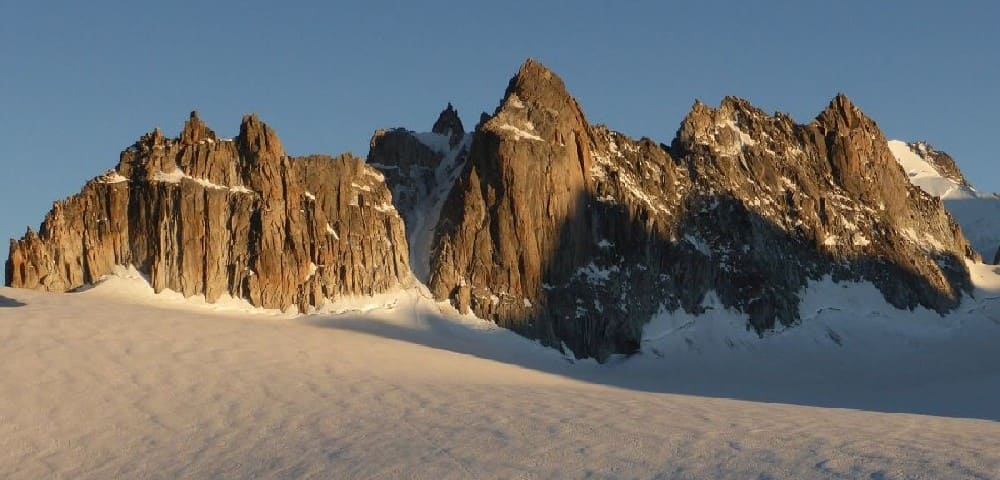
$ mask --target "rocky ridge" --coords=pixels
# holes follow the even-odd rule
[[[871,281],[896,308],[924,307],[943,313],[955,308],[971,286],[964,260],[978,258],[940,201],[910,184],[876,124],[840,94],[813,121],[802,125],[780,112],[770,116],[744,100],[728,96],[716,109],[696,101],[669,145],[629,137],[589,121],[558,75],[531,59],[517,71],[493,115],[483,113],[473,133],[466,133],[457,112],[449,103],[427,134],[401,129],[378,130],[371,139],[367,163],[353,156],[288,158],[274,132],[253,115],[245,117],[235,140],[220,139],[193,113],[177,139],[166,139],[158,129],[124,151],[115,169],[87,183],[79,194],[55,204],[39,230],[12,241],[6,276],[7,285],[64,292],[94,282],[117,265],[134,265],[148,275],[156,291],[167,288],[213,301],[225,294],[244,298],[258,306],[306,311],[340,295],[377,293],[408,284],[415,275],[439,299],[556,348],[599,360],[640,349],[643,325],[653,316],[681,310],[700,314],[717,299],[724,307],[744,313],[757,333],[800,321],[799,294],[810,280]]]
[[[379,293],[397,287],[410,279],[403,223],[393,206],[381,173],[351,155],[292,158],[286,155],[276,133],[254,115],[245,116],[236,139],[220,139],[192,112],[178,139],[165,138],[158,128],[122,152],[116,168],[88,182],[79,194],[54,204],[37,234],[29,229],[23,238],[11,241],[6,283],[11,286],[63,292],[96,282],[116,265],[134,265],[145,274],[156,291],[171,289],[189,295],[203,294],[210,303],[225,294],[246,299],[256,306],[284,309],[295,305],[302,312],[342,295]]]
[[[642,326],[654,313],[681,309],[698,313],[707,295],[717,295],[725,306],[745,312],[757,332],[799,321],[798,293],[808,280],[830,275],[839,280],[871,280],[894,306],[907,309],[920,305],[943,313],[955,307],[970,284],[963,260],[975,257],[958,228],[938,201],[910,185],[894,160],[878,127],[845,97],[839,94],[813,122],[800,126],[785,114],[768,115],[742,100],[728,97],[717,110],[696,102],[669,148],[646,139],[635,140],[601,126],[591,126],[559,77],[539,63],[528,60],[512,80],[496,112],[476,129],[465,167],[441,212],[428,286],[437,297],[451,300],[457,307],[578,355],[602,358],[639,349]]]

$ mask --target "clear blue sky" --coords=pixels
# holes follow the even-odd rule
[[[629,134],[668,142],[695,98],[714,105],[726,94],[744,97],[768,111],[783,110],[803,122],[810,120],[839,91],[845,92],[893,138],[924,139],[953,154],[969,178],[982,190],[1000,191],[1000,92],[1000,2],[884,1],[598,2],[594,1],[330,2],[189,1],[163,2],[41,2],[0,0],[0,238],[20,235],[28,224],[36,227],[54,200],[78,191],[84,181],[115,165],[119,151],[156,125],[175,136],[190,110],[196,109],[221,136],[234,136],[243,113],[254,111],[277,130],[289,154],[354,152],[363,156],[375,128],[397,126],[427,131],[443,106],[451,101],[471,128],[481,111],[493,111],[510,77],[526,57],[536,57],[561,75],[591,120]],[[0,249],[0,262],[8,255],[6,242]]]

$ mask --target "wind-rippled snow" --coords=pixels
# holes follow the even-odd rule
[[[944,317],[923,310],[903,311],[888,307],[871,285],[815,282],[804,292],[802,325],[759,338],[745,330],[745,319],[708,297],[703,315],[663,314],[647,326],[641,354],[600,364],[572,359],[502,329],[428,300],[422,288],[327,305],[333,314],[302,316],[260,310],[234,300],[211,306],[175,294],[157,295],[131,270],[82,293],[55,294],[0,288],[0,477],[11,479],[60,478],[553,478],[996,478],[1000,472],[1000,307],[1000,276],[990,266],[969,264],[979,289],[955,314]]]

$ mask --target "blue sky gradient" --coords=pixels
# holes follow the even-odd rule
[[[599,2],[595,1],[417,2],[264,2],[250,0],[238,2],[0,2],[0,237],[20,236],[28,224],[36,228],[53,201],[76,192],[86,180],[115,165],[119,151],[156,126],[175,136],[192,108],[222,136],[235,136],[242,114],[252,111],[277,130],[289,154],[365,152],[374,129],[395,126],[427,131],[446,102],[453,102],[470,129],[481,111],[493,111],[511,75],[526,57],[535,57],[560,74],[591,120],[628,134],[669,142],[696,97],[715,106],[724,95],[742,96],[767,111],[781,110],[806,123],[838,92],[844,92],[882,127],[889,138],[924,139],[952,154],[971,181],[982,190],[1000,191],[997,114],[1000,110],[999,2],[882,1],[806,2]],[[7,259],[6,243],[0,249],[0,261]]]

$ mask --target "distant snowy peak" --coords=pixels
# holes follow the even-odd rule
[[[996,193],[982,193],[975,190],[962,174],[954,160],[947,154],[937,150],[925,142],[906,142],[898,140],[891,140],[887,144],[912,183],[931,195],[942,199],[947,209],[959,224],[972,246],[985,261],[1000,262],[1000,196]]]
[[[954,181],[959,184],[969,187],[971,186],[958,167],[954,159],[948,154],[942,151],[937,150],[927,142],[922,141],[908,143],[909,148],[934,166],[937,171],[944,177]]]
[[[936,150],[925,142],[906,142],[892,139],[889,143],[889,148],[906,173],[912,183],[932,195],[940,198],[971,197],[978,196],[975,190],[964,177],[954,161],[948,154]]]

